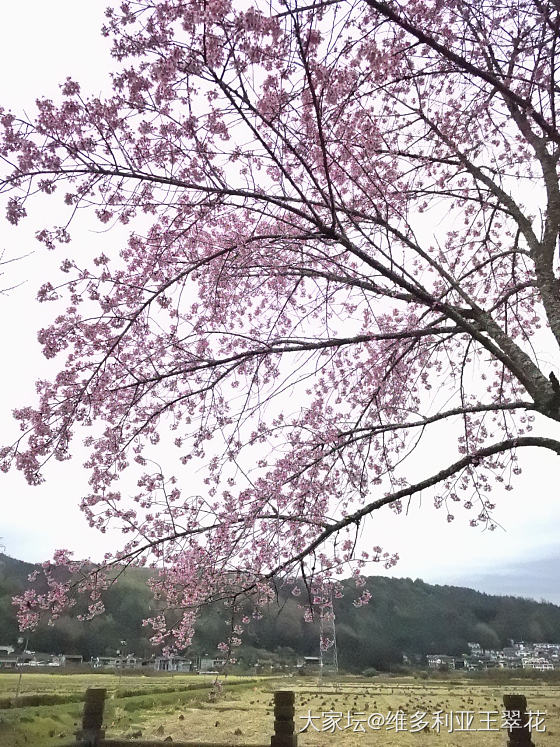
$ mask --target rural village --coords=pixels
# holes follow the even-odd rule
[[[187,656],[153,656],[147,659],[128,653],[93,657],[86,661],[82,655],[70,654],[47,654],[26,650],[18,652],[15,646],[0,645],[0,670],[15,670],[22,667],[58,667],[72,669],[87,667],[98,669],[141,671],[153,670],[157,672],[191,672],[203,674],[218,674],[225,668],[226,660],[219,656],[198,656],[194,659]],[[511,641],[511,645],[502,649],[483,649],[479,643],[469,643],[470,652],[462,656],[452,656],[444,654],[429,654],[425,657],[403,654],[403,664],[413,671],[427,667],[431,670],[444,671],[464,670],[469,671],[482,671],[490,669],[524,669],[546,672],[560,669],[560,643],[532,643]],[[280,665],[264,660],[257,662],[251,674],[284,673],[310,675],[321,673],[322,663],[320,656],[295,657],[293,662]],[[235,664],[228,664],[228,671],[236,673]]]

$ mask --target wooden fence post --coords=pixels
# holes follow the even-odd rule
[[[294,706],[295,696],[293,691],[278,691],[274,693],[274,714],[275,718],[274,727],[274,734],[271,738],[271,747],[297,747],[297,735],[295,732],[294,716],[295,712]]]
[[[519,725],[508,730],[507,747],[536,747],[531,739],[531,733],[527,724],[526,708],[527,704],[526,697],[518,694],[503,695],[503,702],[506,711],[513,712],[519,712]]]
[[[98,747],[105,736],[105,732],[102,728],[104,707],[106,695],[106,689],[98,688],[88,688],[86,691],[82,722],[82,728],[76,733],[77,743],[80,747]]]

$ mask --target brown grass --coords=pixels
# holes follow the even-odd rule
[[[296,693],[296,729],[303,729],[308,712],[317,717],[314,722],[319,731],[310,728],[299,736],[298,742],[301,747],[316,747],[331,744],[343,747],[362,747],[374,743],[389,747],[432,747],[504,747],[507,731],[474,731],[481,726],[479,711],[499,711],[498,728],[503,708],[502,697],[505,692],[520,692],[528,697],[528,708],[547,712],[545,719],[546,732],[533,735],[536,746],[560,744],[560,687],[536,683],[523,683],[522,687],[486,685],[469,682],[418,682],[411,679],[366,681],[355,679],[342,680],[339,684],[321,684],[313,679],[277,680],[237,692],[226,692],[218,703],[191,702],[182,707],[169,707],[157,713],[143,713],[137,725],[144,739],[172,736],[173,740],[211,742],[220,740],[232,745],[247,743],[268,743],[273,730],[273,689],[293,689]],[[350,711],[351,718],[361,712],[365,717],[374,712],[384,714],[402,710],[408,717],[418,711],[425,711],[430,731],[410,733],[407,720],[403,732],[385,728],[373,731],[364,723],[365,732],[354,732],[352,728],[325,730],[327,722],[323,715],[332,712],[343,714],[339,726],[345,726]],[[442,711],[444,715],[461,710],[475,712],[472,730],[460,732],[443,727],[439,734],[433,727],[433,712]],[[118,721],[108,731],[115,737],[119,731]]]
[[[361,678],[341,678],[338,683],[320,682],[313,678],[285,678],[225,686],[223,696],[216,702],[209,702],[207,690],[188,691],[181,688],[175,693],[150,693],[144,682],[138,681],[138,697],[109,699],[106,711],[107,736],[163,740],[169,735],[176,741],[224,742],[231,745],[250,744],[269,744],[273,728],[273,693],[275,689],[290,689],[296,692],[296,729],[303,729],[309,711],[319,732],[312,728],[299,735],[299,747],[316,747],[330,744],[351,747],[376,744],[391,747],[504,747],[506,731],[451,731],[446,728],[411,734],[408,722],[402,732],[384,727],[374,732],[365,724],[365,732],[355,732],[352,728],[328,730],[325,713],[343,713],[339,725],[344,727],[350,711],[350,718],[363,714],[403,711],[408,717],[418,711],[425,711],[429,726],[433,727],[433,712],[441,711],[445,714],[462,710],[475,712],[475,726],[480,727],[478,711],[503,711],[502,698],[504,693],[518,692],[526,695],[529,708],[548,712],[545,718],[546,732],[533,735],[536,747],[553,747],[560,744],[560,684],[539,682],[483,683],[466,680],[431,681],[408,678],[384,678],[380,676],[369,680]],[[0,747],[32,746],[49,747],[68,742],[79,716],[80,703],[63,706],[47,706],[0,712]],[[75,687],[56,676],[50,682],[50,692],[75,691]],[[44,682],[27,682],[27,691],[44,691]],[[118,678],[108,675],[105,683],[114,693],[117,689]],[[125,686],[130,690],[132,683],[128,679]]]

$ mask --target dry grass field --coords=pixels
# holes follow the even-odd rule
[[[545,732],[534,733],[536,747],[560,745],[560,687],[526,682],[519,686],[500,687],[467,682],[461,683],[450,682],[424,683],[403,680],[375,681],[343,680],[337,685],[320,683],[310,679],[274,681],[238,692],[226,692],[218,703],[193,702],[180,709],[169,708],[156,716],[145,714],[146,718],[138,726],[145,737],[171,736],[175,740],[223,741],[233,745],[244,743],[268,743],[273,726],[272,693],[274,689],[293,689],[296,693],[296,728],[303,729],[308,722],[308,715],[313,716],[313,726],[300,735],[298,741],[301,747],[314,747],[331,744],[343,747],[364,747],[373,743],[390,747],[493,747],[504,747],[506,732],[501,728],[504,692],[519,692],[527,696],[529,709],[546,712],[544,719]],[[385,716],[385,723],[374,731],[366,720],[373,712]],[[119,708],[115,708],[112,733],[118,731]],[[405,717],[392,719],[386,714],[402,711]],[[432,714],[441,712],[439,732]],[[423,719],[410,719],[419,712],[427,713]],[[424,721],[428,723],[428,729],[420,731]],[[472,725],[468,721],[468,712],[473,714]],[[464,731],[458,731],[462,721]]]
[[[155,718],[161,714],[179,713],[187,704],[207,702],[214,677],[207,675],[123,676],[95,673],[65,674],[41,674],[25,672],[20,681],[19,674],[0,673],[0,747],[50,747],[69,743],[81,721],[83,695],[88,687],[106,688],[108,692],[106,718],[110,735],[129,735],[139,731],[139,724],[147,724],[155,729]],[[230,690],[245,689],[259,682],[259,678],[242,678],[233,676],[228,678]]]
[[[344,730],[333,728],[332,720],[318,718],[314,726],[330,730],[319,732],[309,728],[298,740],[303,747],[338,743],[346,747],[375,744],[391,747],[436,747],[504,747],[507,732],[501,729],[503,707],[502,698],[504,693],[518,693],[526,695],[529,709],[545,711],[544,724],[546,731],[533,735],[536,747],[560,745],[560,687],[527,682],[511,684],[505,687],[464,680],[452,681],[417,681],[404,679],[365,682],[342,682],[338,687],[307,688],[298,684],[296,697],[298,716],[307,715],[308,711],[320,715],[331,711],[344,713],[340,723]],[[385,722],[374,730],[367,724],[367,716],[373,713],[385,716]],[[400,711],[405,715],[401,718],[386,718],[389,712],[393,714]],[[372,725],[381,720],[372,718]],[[305,724],[308,719],[302,719],[300,723]],[[347,711],[352,712],[349,721]]]
[[[303,729],[312,716],[313,725],[298,736],[300,747],[314,747],[332,744],[342,747],[365,747],[372,744],[392,747],[502,747],[505,743],[506,733],[502,726],[502,694],[517,692],[527,696],[529,710],[544,712],[545,731],[535,732],[533,737],[536,747],[554,747],[560,744],[560,683],[546,684],[535,681],[512,681],[507,684],[490,684],[466,679],[420,680],[409,678],[342,678],[337,682],[320,682],[313,677],[254,680],[232,679],[217,702],[209,702],[209,687],[186,690],[189,685],[200,682],[200,678],[185,676],[159,678],[127,677],[119,683],[116,675],[41,675],[25,674],[25,691],[75,693],[90,685],[108,687],[111,694],[106,710],[107,735],[147,739],[151,738],[206,742],[219,741],[230,744],[269,744],[273,728],[273,693],[275,689],[293,689],[296,694],[296,729]],[[70,742],[73,731],[80,718],[81,703],[0,710],[0,747],[52,747]],[[0,677],[0,694],[14,688],[8,674]],[[385,719],[381,725],[379,716],[367,718],[378,713]],[[404,716],[386,716],[399,712]],[[436,715],[439,711],[439,730]],[[425,721],[429,727],[422,730]]]
[[[111,695],[118,695],[133,689],[139,695],[160,688],[178,689],[201,684],[210,686],[214,679],[214,675],[182,674],[170,674],[146,676],[127,673],[121,677],[112,673],[78,673],[74,674],[42,673],[37,674],[27,671],[22,675],[20,687],[20,696],[36,694],[50,694],[55,693],[68,695],[83,694],[88,687],[106,688]],[[0,675],[0,698],[9,696],[14,698],[18,687],[19,673],[3,672]],[[232,682],[244,681],[248,678],[229,675],[228,680]]]

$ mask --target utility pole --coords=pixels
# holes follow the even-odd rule
[[[329,675],[333,676],[338,676],[338,658],[336,636],[335,615],[333,601],[333,591],[332,586],[330,583],[323,596],[327,600],[321,605],[320,616],[320,676]]]

